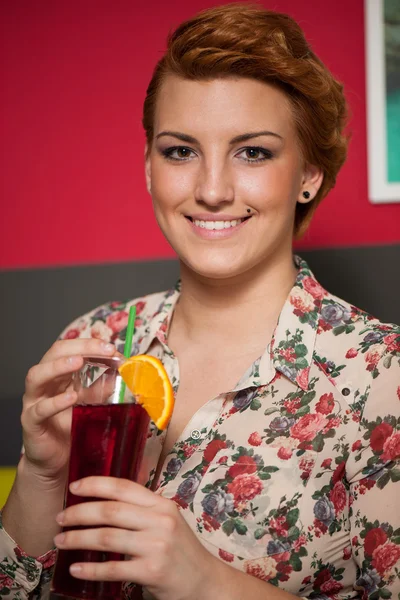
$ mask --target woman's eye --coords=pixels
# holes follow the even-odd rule
[[[237,155],[242,158],[248,162],[259,162],[273,158],[273,154],[270,151],[263,148],[255,147],[247,147],[240,151],[241,152]]]
[[[193,153],[191,149],[184,147],[171,147],[163,150],[163,155],[167,158],[174,160],[181,161],[189,159]]]

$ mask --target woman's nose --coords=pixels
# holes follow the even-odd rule
[[[234,187],[229,167],[224,164],[215,164],[209,165],[204,165],[199,172],[195,192],[195,201],[206,204],[210,206],[217,206],[220,204],[233,202],[234,198]]]

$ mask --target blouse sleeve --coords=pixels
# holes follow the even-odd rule
[[[384,359],[378,365],[370,387],[366,392],[367,399],[361,419],[357,437],[352,444],[348,465],[348,475],[350,486],[350,519],[352,552],[358,568],[357,578],[354,587],[364,600],[400,598],[400,359],[395,355]]]
[[[0,515],[0,598],[6,597],[11,600],[45,600],[49,597],[50,587],[50,583],[55,562],[56,552],[54,549],[49,551],[43,555],[35,558],[28,556],[7,533],[3,528]]]

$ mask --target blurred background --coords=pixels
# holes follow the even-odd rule
[[[2,49],[1,138],[0,300],[1,329],[0,370],[0,507],[9,489],[21,448],[19,418],[26,371],[39,360],[65,326],[76,317],[106,301],[128,299],[172,286],[178,274],[174,253],[163,238],[153,217],[151,201],[145,189],[143,160],[144,138],[141,123],[142,102],[156,61],[161,57],[168,32],[197,11],[223,2],[199,0],[140,1],[136,0],[42,0],[38,4],[27,0],[1,0],[0,11]],[[321,206],[308,233],[296,247],[325,287],[335,294],[368,311],[384,321],[400,322],[400,203],[373,205],[368,201],[367,178],[364,0],[272,0],[263,0],[262,6],[290,14],[299,22],[316,52],[344,85],[351,109],[350,129],[352,136],[348,160],[340,174],[335,188]]]

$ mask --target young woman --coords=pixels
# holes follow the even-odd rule
[[[157,65],[145,100],[143,121],[147,136],[146,179],[159,225],[181,261],[181,282],[175,289],[125,303],[112,302],[93,311],[74,322],[27,376],[22,417],[25,451],[19,465],[16,481],[2,515],[4,528],[0,533],[0,594],[12,598],[46,598],[55,557],[54,544],[59,548],[99,549],[124,553],[132,558],[123,562],[74,565],[73,576],[86,579],[123,581],[126,598],[135,593],[133,581],[143,587],[143,596],[164,600],[325,598],[397,598],[400,591],[398,572],[400,529],[399,493],[400,417],[399,328],[382,323],[322,289],[303,260],[292,257],[292,237],[303,232],[318,204],[333,186],[346,154],[346,105],[341,86],[310,49],[298,25],[288,16],[235,3],[208,10],[181,25],[169,39],[167,53]],[[68,426],[75,397],[70,388],[71,374],[82,366],[82,355],[116,353],[121,347],[121,326],[131,303],[138,308],[133,352],[154,354],[163,361],[176,390],[176,407],[167,432],[149,438],[142,485],[123,480],[97,477],[79,481],[74,490],[79,495],[104,499],[62,510],[69,446]],[[79,525],[83,528],[60,535],[60,525]]]

